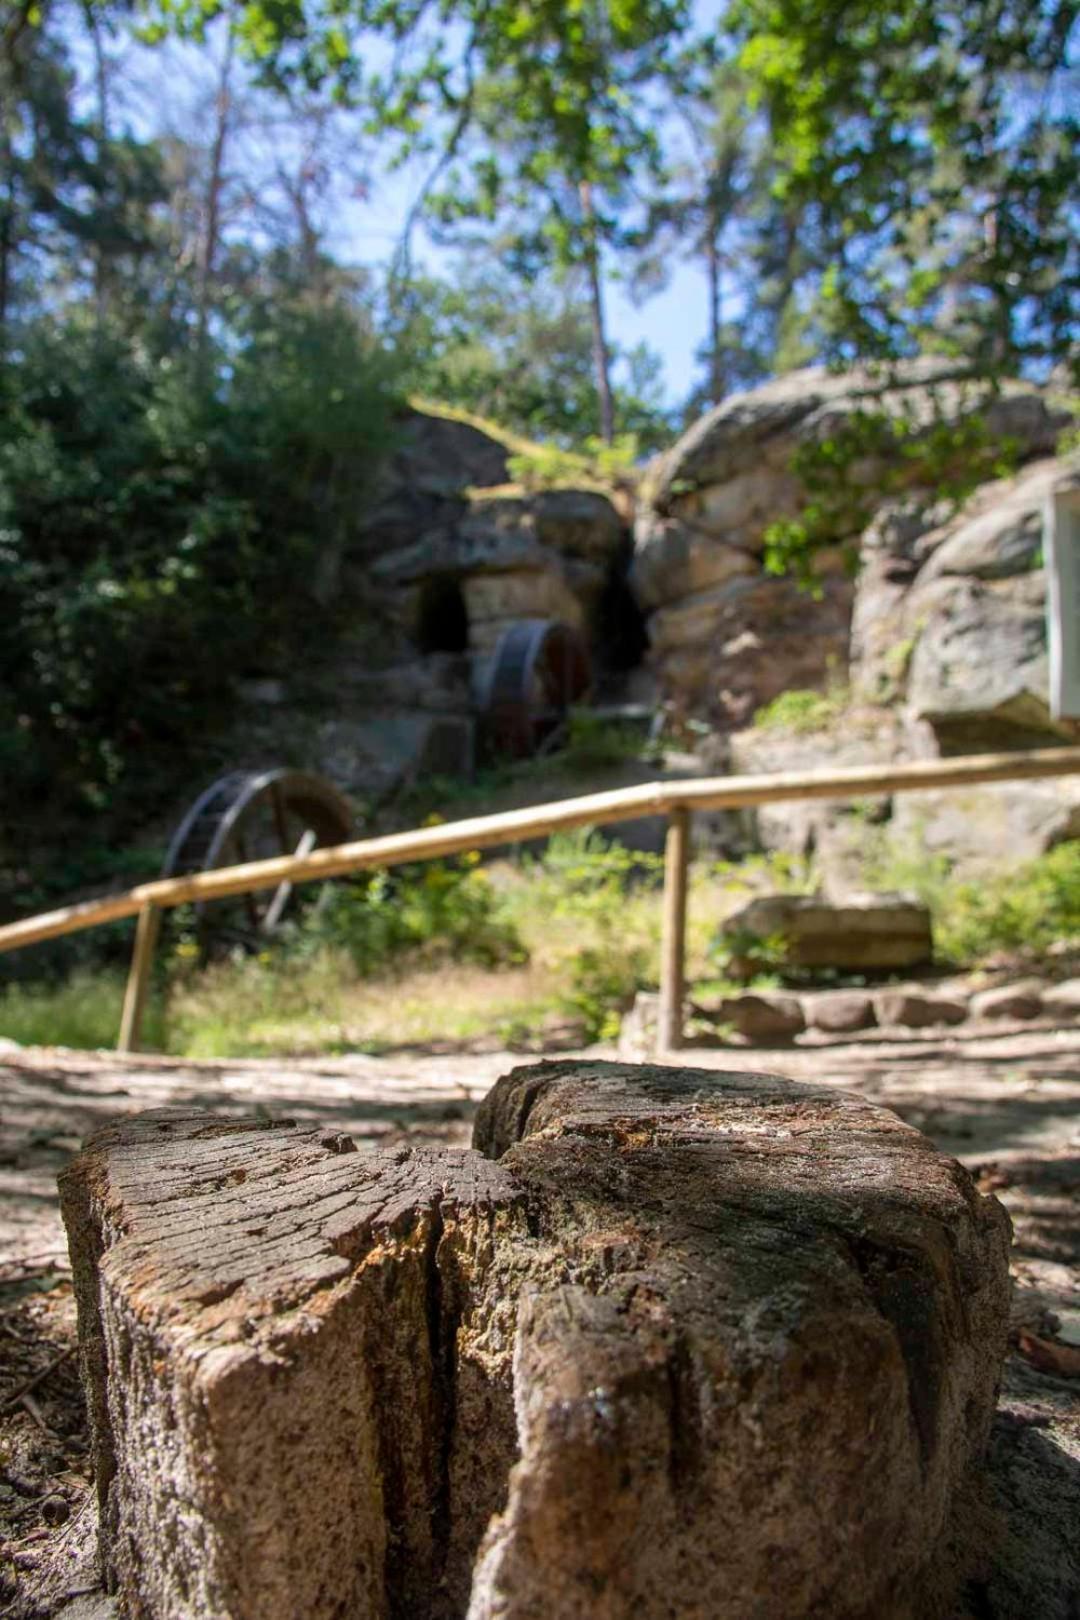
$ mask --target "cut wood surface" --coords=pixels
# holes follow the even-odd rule
[[[148,1113],[99,1132],[62,1179],[94,1428],[105,1559],[130,1616],[327,1617],[498,1620],[747,1617],[942,1615],[962,1559],[969,1476],[988,1436],[1005,1336],[1007,1217],[956,1165],[890,1112],[835,1090],[748,1074],[573,1061],[520,1068],[498,1083],[477,1114],[474,1149],[359,1150],[341,1132],[251,1125],[192,1112]]]

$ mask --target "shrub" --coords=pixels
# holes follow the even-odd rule
[[[564,1010],[583,1021],[587,1039],[611,1039],[617,1034],[622,1014],[630,1007],[637,991],[655,983],[654,945],[655,907],[651,905],[648,931],[634,930],[629,921],[628,902],[633,888],[657,885],[663,870],[663,858],[610,842],[595,830],[581,830],[552,836],[540,861],[531,865],[533,903],[548,908],[554,917],[575,918],[589,943],[575,948],[564,965],[570,984],[559,1000]]]
[[[570,713],[568,738],[562,761],[569,768],[582,770],[599,769],[621,763],[628,760],[655,759],[655,749],[644,735],[640,727],[628,722],[603,718],[586,709],[574,709]]]
[[[479,854],[472,852],[457,858],[362,874],[350,881],[332,886],[296,927],[293,946],[303,954],[326,947],[344,949],[361,975],[377,973],[406,957],[434,960],[446,956],[488,967],[522,964],[528,955],[514,925],[504,915],[498,894],[481,868]]]
[[[36,323],[0,376],[0,820],[15,849],[40,847],[42,813],[58,822],[74,813],[94,817],[96,835],[121,843],[117,829],[147,815],[147,794],[184,775],[183,756],[224,711],[235,672],[276,666],[301,644],[316,616],[325,634],[329,616],[312,597],[322,547],[340,546],[354,523],[375,461],[389,437],[390,382],[386,362],[346,309],[318,309],[293,301],[251,313],[226,353],[210,354],[205,377],[150,346],[81,318]],[[27,909],[18,894],[11,909]]]
[[[581,1020],[585,1039],[589,1041],[613,1040],[618,1035],[622,1017],[631,1007],[638,991],[649,986],[652,980],[648,970],[648,954],[644,947],[621,943],[612,936],[596,947],[586,947],[576,954],[570,964],[570,988],[560,997],[561,1007]]]
[[[1080,842],[1070,841],[1010,871],[972,881],[948,881],[930,900],[934,922],[935,954],[943,961],[959,966],[972,966],[998,952],[1040,952],[1060,941],[1080,941]]]

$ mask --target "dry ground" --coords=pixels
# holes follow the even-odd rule
[[[55,1188],[55,1175],[91,1128],[120,1114],[154,1106],[187,1104],[235,1114],[256,1109],[329,1123],[370,1141],[409,1138],[466,1143],[476,1102],[499,1075],[523,1059],[509,1053],[471,1052],[270,1062],[201,1063],[37,1048],[0,1056],[0,1609],[21,1617],[101,1620],[113,1610],[97,1589],[86,1433],[74,1355],[74,1314]],[[975,1034],[920,1032],[902,1040],[872,1036],[780,1051],[692,1050],[677,1061],[711,1067],[769,1071],[850,1088],[891,1106],[966,1164],[1007,1205],[1015,1225],[1013,1337],[988,1467],[995,1521],[992,1564],[969,1586],[963,1620],[1079,1620],[1080,1607],[1080,1032],[1026,1027]]]

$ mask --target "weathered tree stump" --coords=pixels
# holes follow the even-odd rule
[[[62,1179],[93,1425],[104,1559],[127,1616],[258,1620],[524,1620],[941,1616],[946,1613],[967,1484],[987,1438],[1005,1339],[1008,1218],[957,1166],[891,1113],[840,1092],[766,1077],[570,1061],[522,1068],[500,1080],[479,1110],[472,1150],[359,1151],[334,1133],[167,1113],[146,1114],[96,1135]]]

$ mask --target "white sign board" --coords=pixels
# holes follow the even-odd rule
[[[1080,718],[1080,488],[1050,496],[1044,518],[1044,547],[1048,586],[1047,600],[1051,711],[1054,718]]]

